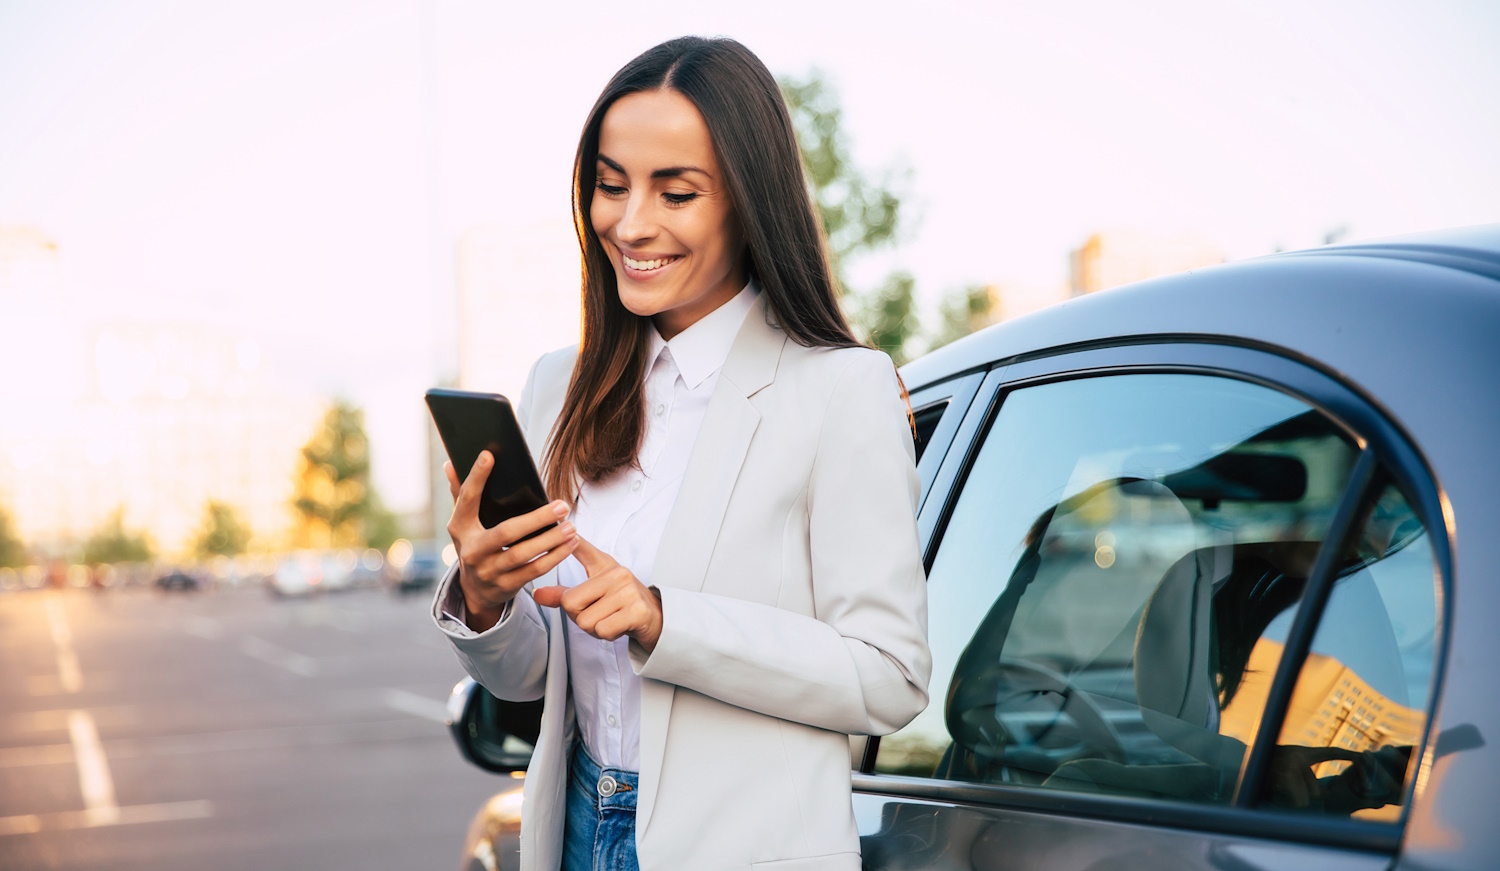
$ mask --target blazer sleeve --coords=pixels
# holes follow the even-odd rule
[[[484,633],[476,633],[465,624],[464,600],[456,585],[459,566],[456,561],[439,583],[433,602],[432,615],[437,625],[453,646],[460,664],[469,675],[498,698],[510,701],[533,701],[542,697],[546,680],[548,624],[527,589],[523,588],[507,606],[500,621]],[[544,357],[534,363],[528,375],[517,409],[517,418],[524,435],[530,422],[537,371]]]
[[[632,666],[641,677],[668,682],[759,713],[848,734],[888,734],[901,728],[927,706],[931,659],[927,641],[926,590],[916,520],[920,490],[911,432],[890,359],[882,353],[859,353],[839,377],[824,416],[806,498],[815,617],[744,600],[662,586],[663,631],[653,652],[631,643]]]

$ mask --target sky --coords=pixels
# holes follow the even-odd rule
[[[928,311],[943,292],[974,282],[1053,286],[1066,280],[1067,253],[1098,229],[1195,234],[1237,258],[1316,244],[1338,227],[1353,239],[1500,220],[1500,5],[1492,2],[1052,3],[658,2],[642,8],[603,3],[405,2],[59,2],[0,0],[0,224],[37,226],[61,249],[67,299],[82,324],[124,319],[213,325],[251,336],[285,390],[353,397],[368,411],[377,484],[394,508],[413,510],[425,499],[423,391],[454,366],[454,244],[476,223],[566,222],[571,162],[583,118],[610,74],[644,48],[681,33],[735,36],[782,76],[821,70],[838,89],[856,162],[871,173],[905,172],[907,225],[897,245],[853,267],[853,280],[872,282],[891,267],[911,270]],[[536,292],[577,293],[573,284]]]

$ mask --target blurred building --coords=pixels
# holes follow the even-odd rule
[[[1025,315],[1070,298],[1069,287],[1059,279],[1052,282],[1027,282],[1007,281],[994,285],[993,291],[996,301],[994,321],[1009,320]]]
[[[289,502],[299,449],[313,433],[322,412],[321,401],[272,388],[261,371],[259,346],[245,337],[190,324],[90,324],[65,301],[58,247],[36,231],[0,231],[0,310],[6,311],[0,347],[0,408],[0,504],[9,510],[24,541],[47,554],[63,555],[122,506],[127,529],[148,531],[160,552],[170,554],[186,548],[200,525],[208,499],[230,503],[265,543],[275,543],[291,526]]]
[[[1070,254],[1070,283],[1072,297],[1087,294],[1150,278],[1218,264],[1224,262],[1224,253],[1214,245],[1189,234],[1166,235],[1119,230],[1095,233]]]

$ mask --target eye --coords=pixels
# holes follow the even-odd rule
[[[622,186],[618,186],[610,185],[601,179],[596,181],[596,188],[607,196],[618,196],[624,194],[627,190]]]
[[[697,193],[663,193],[663,197],[669,204],[678,205],[682,205],[691,201],[697,197]]]

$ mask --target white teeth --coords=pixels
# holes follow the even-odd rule
[[[633,259],[622,255],[625,264],[631,268],[640,271],[650,271],[661,267],[675,258],[661,258],[643,261]]]

